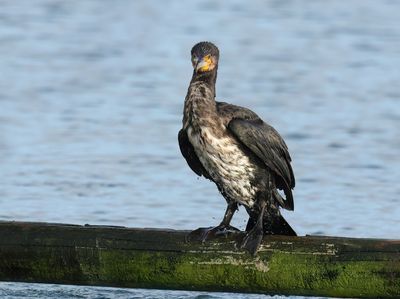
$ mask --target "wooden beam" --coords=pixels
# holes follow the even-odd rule
[[[205,243],[184,241],[188,231],[152,229],[135,229],[122,227],[86,226],[42,223],[0,222],[0,280],[7,281],[35,282],[142,288],[262,293],[267,294],[301,295],[341,297],[400,297],[400,241],[310,236],[302,237],[266,236],[257,257],[253,257],[246,252],[237,249],[237,245],[243,237],[242,233],[216,239]]]

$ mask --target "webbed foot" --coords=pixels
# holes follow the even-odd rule
[[[256,226],[248,232],[243,239],[241,246],[241,248],[243,248],[247,250],[251,255],[255,256],[260,246],[263,239],[263,231],[262,227]]]
[[[204,242],[208,240],[220,237],[225,236],[225,237],[231,234],[239,232],[240,230],[232,226],[228,225],[219,225],[215,227],[201,228],[199,228],[189,233],[186,238],[187,241],[199,241]]]

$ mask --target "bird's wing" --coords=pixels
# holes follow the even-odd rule
[[[291,160],[287,146],[282,138],[274,128],[265,123],[252,112],[247,119],[239,118],[234,118],[229,122],[227,127],[235,137],[259,158],[275,174],[276,186],[285,192],[286,198],[279,201],[282,207],[289,210],[293,210],[294,208],[293,198],[291,190],[295,185],[295,180],[292,168],[290,164]]]
[[[247,120],[259,119],[259,116],[254,112],[249,109],[239,106],[231,104],[224,102],[216,102],[216,105],[218,113],[223,119],[223,121],[228,122],[235,118]]]
[[[211,180],[211,178],[199,159],[193,147],[188,138],[187,133],[185,130],[181,129],[178,134],[179,147],[184,158],[186,159],[187,163],[192,170],[194,172],[198,175],[200,176],[204,176],[206,178]]]

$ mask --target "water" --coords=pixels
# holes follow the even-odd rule
[[[103,287],[82,287],[59,285],[40,284],[14,283],[0,283],[0,296],[3,298],[33,298],[50,299],[83,298],[110,299],[114,298],[123,299],[168,299],[172,298],[181,299],[217,299],[221,298],[244,299],[257,299],[261,297],[266,298],[280,298],[277,296],[264,296],[248,294],[214,293],[179,291],[151,290],[139,289],[127,289]]]
[[[195,0],[184,4],[180,1],[108,1],[2,0],[0,7],[0,220],[14,220],[123,225],[137,227],[161,227],[187,229],[218,224],[225,209],[225,202],[210,182],[195,177],[181,156],[177,143],[184,97],[191,76],[190,49],[199,40],[212,40],[219,46],[221,53],[217,90],[219,99],[251,108],[283,134],[291,152],[297,183],[295,190],[295,212],[284,215],[299,234],[318,234],[363,237],[399,238],[400,218],[400,133],[400,25],[398,1],[254,1],[250,3],[241,1],[219,2]],[[0,295],[10,297],[59,297],[231,298],[231,295],[61,286],[1,283]],[[244,210],[233,219],[236,226],[243,228],[246,221]]]

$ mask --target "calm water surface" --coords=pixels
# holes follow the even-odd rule
[[[14,220],[123,225],[137,227],[161,227],[187,229],[218,224],[226,205],[213,184],[194,175],[181,156],[177,142],[177,133],[180,127],[183,102],[191,75],[190,48],[199,40],[212,40],[220,47],[221,55],[217,91],[218,99],[252,108],[283,135],[289,147],[297,180],[294,212],[284,214],[299,234],[319,234],[362,237],[400,238],[400,85],[400,1],[351,1],[193,1],[108,1],[2,0],[0,6],[0,220]],[[1,283],[0,296],[52,298],[66,297],[87,298],[231,298],[232,295],[24,284]],[[234,224],[243,229],[247,218],[243,210],[234,219]],[[232,298],[248,298],[246,294]]]

